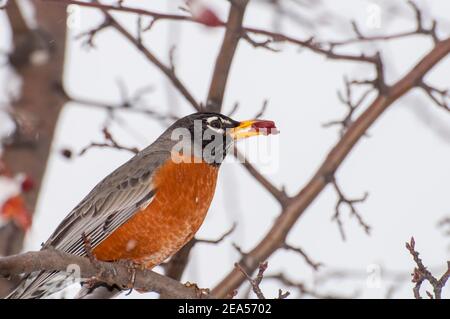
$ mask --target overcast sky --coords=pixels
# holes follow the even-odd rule
[[[337,179],[346,195],[357,198],[369,192],[368,200],[357,207],[373,230],[369,237],[352,217],[343,216],[347,240],[342,242],[337,225],[331,221],[337,196],[329,186],[310,206],[289,234],[288,242],[305,250],[313,260],[324,263],[321,271],[314,273],[299,256],[292,252],[278,251],[269,260],[269,273],[285,272],[290,278],[313,285],[314,279],[330,271],[346,269],[357,274],[356,278],[330,281],[318,287],[320,292],[383,298],[391,286],[390,273],[409,275],[414,267],[404,243],[414,236],[423,261],[438,276],[446,269],[450,241],[437,226],[438,221],[450,214],[450,129],[450,114],[440,109],[421,93],[414,91],[397,101],[369,130],[369,136],[360,141],[337,172]],[[357,64],[327,60],[318,55],[287,44],[276,45],[281,51],[277,53],[255,48],[241,41],[231,71],[224,103],[225,113],[238,101],[240,106],[234,118],[238,120],[250,118],[259,111],[265,99],[270,101],[264,117],[275,121],[282,134],[271,140],[270,163],[256,163],[271,181],[293,194],[304,186],[339,137],[338,128],[324,129],[322,123],[342,117],[346,109],[337,99],[336,91],[343,88],[343,77],[368,78],[374,74],[371,68]],[[131,94],[140,88],[150,86],[154,89],[142,105],[158,111],[186,115],[194,111],[147,60],[114,30],[108,29],[95,38],[96,49],[87,50],[73,37],[101,22],[101,16],[96,10],[74,9],[78,20],[70,27],[64,80],[67,91],[74,96],[115,103],[122,99],[116,81],[123,81]],[[67,146],[77,152],[92,141],[102,141],[101,127],[107,117],[104,111],[70,102],[61,115],[44,184],[32,230],[27,238],[26,249],[38,249],[64,217],[98,181],[133,155],[125,151],[94,149],[69,161],[58,153]],[[200,287],[213,287],[232,267],[239,257],[230,244],[235,243],[245,251],[252,249],[266,233],[281,210],[278,204],[238,163],[223,164],[214,200],[208,215],[197,237],[215,239],[237,222],[237,230],[219,246],[197,245],[183,280],[197,282]],[[404,1],[323,1],[321,7],[298,7],[294,1],[285,0],[291,8],[279,27],[283,32],[303,39],[313,35],[323,39],[347,38],[352,35],[349,20],[355,20],[366,34],[383,34],[414,29],[414,14]],[[224,31],[186,23],[158,23],[144,35],[144,42],[158,57],[167,62],[169,49],[175,44],[176,72],[198,100],[205,100],[214,63]],[[430,39],[415,37],[378,45],[386,62],[387,78],[390,84],[407,72],[432,46]],[[115,123],[110,128],[121,143],[142,148],[156,139],[165,126],[149,117],[124,112],[120,114],[121,124]],[[276,27],[276,13],[268,6],[252,0],[245,17],[245,25],[269,29]],[[450,88],[450,59],[446,58],[425,79],[441,88]],[[440,21],[444,13],[450,12],[450,1],[419,1],[426,18],[433,17]],[[183,1],[150,1],[145,8],[182,13],[177,8]],[[412,298],[412,285],[407,278],[392,296],[401,298]],[[223,20],[227,14],[227,1],[215,0],[210,3]],[[134,32],[137,21],[133,15],[117,14],[118,19]],[[280,283],[265,281],[262,287],[267,296],[276,296]],[[4,68],[0,70],[1,90],[13,75]],[[349,47],[349,52],[373,52],[375,45]],[[8,48],[9,35],[0,31],[0,48]],[[253,141],[250,153],[259,145],[267,145],[264,137]],[[441,31],[450,31],[448,21],[438,25]],[[141,1],[125,1],[128,6],[141,7]],[[378,7],[381,11],[374,24],[371,16]],[[0,15],[0,30],[5,29],[5,17]]]

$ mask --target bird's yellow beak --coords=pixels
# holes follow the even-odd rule
[[[232,129],[230,135],[234,140],[238,140],[254,136],[263,135],[278,134],[279,132],[276,127],[274,121],[262,120],[248,120],[240,122],[239,126]]]

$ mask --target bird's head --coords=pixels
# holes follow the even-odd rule
[[[273,121],[254,119],[255,120],[238,121],[234,120],[229,117],[219,113],[207,112],[200,112],[189,115],[178,120],[170,127],[166,133],[170,135],[171,140],[176,142],[173,147],[172,151],[178,154],[183,154],[185,159],[191,156],[214,165],[220,165],[224,159],[228,151],[234,142],[253,136],[264,135],[277,134],[278,131]]]

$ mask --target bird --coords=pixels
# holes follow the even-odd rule
[[[100,181],[62,221],[47,241],[43,244],[42,249],[54,249],[70,254],[87,257],[89,253],[86,248],[86,240],[88,240],[90,252],[97,260],[110,262],[127,261],[143,269],[151,269],[165,261],[191,240],[204,221],[214,195],[220,166],[235,142],[253,136],[275,134],[279,132],[273,121],[256,119],[244,121],[237,121],[220,113],[208,112],[198,112],[179,119],[169,127],[152,143]],[[61,272],[41,271],[25,275],[15,290],[6,297],[12,299],[31,299],[46,298],[69,285],[68,275]]]

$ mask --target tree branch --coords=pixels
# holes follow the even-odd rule
[[[415,87],[424,76],[431,69],[450,52],[450,37],[437,43],[433,49],[427,54],[402,78],[398,81],[384,94],[380,93],[367,109],[358,117],[328,154],[320,167],[312,178],[304,187],[291,201],[288,206],[284,208],[272,227],[259,244],[246,255],[242,263],[246,265],[249,272],[253,272],[258,266],[259,262],[264,261],[285,242],[286,237],[290,230],[297,221],[330,181],[336,171],[359,140],[373,123],[378,119],[381,114],[399,98]],[[213,289],[212,294],[217,297],[224,297],[241,285],[245,278],[240,271],[234,269]]]
[[[360,225],[369,236],[370,232],[370,226],[365,222],[360,214],[355,207],[355,204],[361,203],[365,201],[368,197],[368,193],[366,193],[360,198],[354,199],[350,199],[345,196],[334,178],[331,183],[337,194],[338,198],[335,208],[335,213],[332,218],[337,222],[342,239],[345,240],[346,238],[341,217],[341,206],[344,204],[348,206],[350,210],[351,216],[356,217]]]
[[[143,45],[144,44],[132,35],[108,13],[106,9],[101,9],[102,11],[110,22],[112,27],[114,28],[121,34],[126,38],[153,64],[164,73],[185,99],[197,110],[201,110],[201,107],[185,86],[178,77],[177,77],[172,68],[165,65],[148,49]],[[94,3],[99,3],[98,1],[94,1]]]
[[[125,288],[129,285],[130,275],[128,267],[123,263],[113,263],[98,261],[94,265],[88,258],[71,255],[52,249],[35,252],[28,252],[23,254],[5,257],[0,258],[0,276],[7,276],[38,271],[63,271],[79,269],[81,278],[92,278],[111,286],[116,286]],[[204,298],[209,296],[199,295],[195,289],[186,287],[186,286],[172,279],[149,270],[136,270],[136,276],[134,285],[136,289],[143,291],[153,291],[159,293],[163,293],[173,298],[186,298],[190,299],[203,297]]]
[[[258,171],[236,148],[234,153],[237,159],[242,165],[275,199],[279,202],[282,207],[288,206],[290,200],[289,196],[282,190],[279,189],[274,185],[263,175]]]
[[[447,281],[450,277],[450,261],[447,262],[447,269],[445,273],[438,279],[432,275],[419,257],[419,253],[415,249],[415,241],[413,237],[412,237],[409,243],[406,243],[406,247],[412,256],[414,261],[417,266],[412,274],[412,282],[415,283],[415,287],[413,288],[413,292],[416,299],[421,299],[420,290],[422,284],[425,280],[429,282],[433,288],[434,293],[434,298],[439,299],[441,299],[442,288],[444,287]],[[430,298],[433,298],[431,294],[427,292]]]
[[[8,18],[11,29],[12,30],[14,47],[17,47],[21,42],[25,40],[25,38],[30,31],[24,18],[18,5],[16,0],[11,0],[6,3],[5,7],[5,11]]]
[[[239,270],[245,277],[247,279],[251,286],[253,291],[259,299],[266,299],[266,298],[261,289],[260,286],[264,276],[264,273],[267,269],[268,265],[267,261],[259,264],[258,269],[258,273],[255,279],[252,278],[239,263],[235,263],[235,268]]]
[[[303,249],[299,247],[295,247],[286,243],[285,242],[282,246],[283,249],[295,252],[301,255],[304,259],[307,264],[316,271],[322,266],[322,263],[318,262],[314,262],[304,251]]]
[[[450,90],[446,89],[438,89],[429,85],[422,81],[419,85],[428,96],[436,105],[449,112],[450,112]],[[438,97],[435,96],[437,95]]]
[[[152,17],[156,20],[168,20],[183,21],[187,21],[195,23],[200,23],[191,17],[182,15],[172,14],[165,14],[143,9],[135,8],[128,7],[123,5],[119,6],[103,4],[98,2],[89,2],[73,0],[38,0],[45,2],[51,2],[57,4],[63,3],[68,4],[78,5],[82,7],[98,9],[105,11],[114,11],[118,12],[131,13],[144,16],[148,16]]]
[[[230,2],[231,6],[226,26],[226,30],[220,51],[216,60],[209,91],[207,99],[206,106],[210,111],[219,112],[221,111],[223,99],[231,65],[239,41],[241,37],[241,30],[246,7],[248,3],[248,0],[236,0]]]

